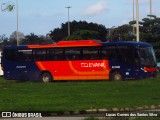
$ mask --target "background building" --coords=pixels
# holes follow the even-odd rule
[[[17,32],[15,31],[10,35],[10,39],[9,37],[10,41],[12,41],[17,39]],[[20,41],[25,38],[24,34],[22,32],[18,32],[18,37]]]

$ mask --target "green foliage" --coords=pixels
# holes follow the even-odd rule
[[[152,43],[155,42],[160,42],[160,18],[153,15],[148,15],[149,18],[143,18],[141,22],[140,23],[140,40]],[[129,24],[120,26],[116,28],[112,31],[113,41],[117,41],[117,39],[120,40],[134,40],[132,39],[136,37],[135,35],[134,37],[133,30],[133,25],[137,24],[136,23],[136,21],[130,21]],[[118,38],[117,36],[118,34]]]
[[[148,15],[149,18],[144,18],[141,23],[140,30],[140,39],[146,42],[152,43],[154,48],[156,52],[157,60],[160,61],[160,18],[153,15]]]
[[[132,26],[126,24],[121,26],[120,26],[112,30],[111,34],[111,38],[110,41],[128,41],[133,40],[134,37],[132,32],[133,28]]]
[[[107,29],[106,30],[105,26],[97,24],[98,23],[87,23],[86,21],[82,21],[76,22],[78,21],[72,21],[71,23],[70,21],[71,35],[72,40],[73,38],[78,39],[76,38],[80,39],[82,36],[82,40],[84,38],[86,38],[87,34],[86,36],[86,32],[89,33],[87,32],[91,33],[89,32],[93,33],[93,31],[96,31],[96,38],[103,41],[106,41],[106,37]],[[62,23],[61,28],[57,28],[52,31],[50,31],[50,36],[53,40],[57,42],[58,41],[64,39],[68,39],[71,37],[67,37],[68,33],[67,35],[68,29],[68,22],[67,22],[63,24]],[[82,35],[80,35],[75,32],[78,32]],[[95,37],[94,35],[92,38]],[[76,35],[76,36],[74,35],[75,33]],[[88,36],[87,38],[89,39]]]
[[[39,39],[39,37],[33,33],[32,33],[29,35],[25,36],[25,41],[24,39],[22,44],[37,44]]]
[[[67,36],[64,38],[62,39],[65,40],[82,40],[82,37],[73,35],[69,36]]]
[[[142,23],[141,24],[140,30],[141,34],[141,39],[146,40],[144,41],[152,43],[154,42],[158,42],[160,39],[160,18],[154,17],[153,19],[149,18],[144,18]]]
[[[130,20],[129,25],[133,25],[136,24],[136,21],[131,21]]]
[[[7,41],[8,39],[5,34],[1,35],[0,36],[0,42]]]
[[[53,41],[49,39],[45,38],[45,36],[38,36],[33,33],[29,33],[31,34],[24,37],[26,38],[22,40],[21,45],[31,45],[42,44],[46,44],[54,42]]]
[[[64,40],[80,40],[85,39],[83,40],[93,39],[97,39],[98,37],[98,32],[97,31],[87,30],[76,30],[78,31],[72,32],[74,33],[70,36],[65,37]]]

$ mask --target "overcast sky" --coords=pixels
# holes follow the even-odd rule
[[[75,20],[78,21],[82,20],[83,21],[92,22],[105,25],[107,29],[113,26],[119,26],[125,24],[126,24],[133,19],[133,0],[18,0],[19,4],[19,31],[24,33],[24,35],[27,35],[31,33],[34,33],[38,35],[45,35],[55,28],[60,27],[62,22],[63,23],[67,22],[68,18],[66,17],[68,16],[67,12],[68,12],[66,7],[71,5],[70,12],[70,19],[71,21]],[[14,11],[10,12],[2,12],[2,10],[0,10],[0,35],[5,34],[6,34],[8,38],[12,32],[16,30],[16,8]],[[144,18],[145,17],[149,14],[149,11],[150,7],[149,6],[150,0],[139,0],[139,5],[140,19]],[[160,0],[152,0],[153,15],[160,16]],[[0,0],[1,9],[3,4],[9,2],[16,5],[16,0]]]

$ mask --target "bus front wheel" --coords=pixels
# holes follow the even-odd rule
[[[113,80],[117,81],[122,80],[122,76],[120,72],[116,71],[116,72],[111,73],[111,80]]]
[[[44,72],[43,74],[42,72],[41,78],[42,82],[46,83],[51,82],[52,78],[51,74],[48,72]]]

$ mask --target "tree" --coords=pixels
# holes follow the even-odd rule
[[[146,42],[148,42],[152,44],[155,50],[158,62],[159,60],[160,62],[160,18],[155,16],[156,15],[148,15],[148,17],[143,19],[142,20],[140,28],[141,35],[140,33],[140,39]]]
[[[24,40],[23,39],[21,44],[38,44],[39,40],[39,37],[33,33],[29,33],[31,34],[24,37],[26,38]]]
[[[149,42],[152,43],[160,40],[160,18],[159,18],[154,15],[148,15],[148,18],[141,19],[143,20],[139,22],[140,24],[140,40],[143,41]],[[133,40],[135,37],[133,33],[133,25],[137,24],[136,23],[136,21],[130,21],[129,24],[123,25],[116,28],[112,31],[110,36],[112,36],[112,40],[114,41],[121,40]]]
[[[7,41],[8,41],[8,39],[5,34],[1,35],[0,36],[0,42]]]
[[[91,39],[97,39],[98,37],[98,32],[97,31],[87,30],[78,30],[74,32],[73,33],[71,36],[67,36],[63,39],[66,40],[81,40],[79,39],[83,40],[82,39],[86,40]]]
[[[141,32],[141,39],[144,41],[152,43],[154,42],[158,42],[160,39],[160,18],[157,17],[152,15],[152,16],[149,15],[148,17],[153,17],[151,18],[146,18],[142,19],[140,30]]]
[[[8,45],[8,39],[5,34],[1,35],[0,36],[0,50],[2,50],[5,45]]]
[[[108,41],[130,41],[134,39],[133,31],[132,30],[132,26],[128,24],[127,24],[120,26],[116,28],[115,28],[112,30],[111,31],[109,37],[110,35],[110,40]]]
[[[28,44],[32,45],[35,44],[33,45],[38,44],[52,44],[53,43],[53,39],[52,41],[48,36],[42,36],[44,35],[38,36],[33,33],[30,33],[30,35],[25,36],[25,39],[23,39],[21,44],[24,45],[30,45]]]
[[[70,23],[71,31],[71,35],[73,35],[73,32],[75,35],[75,31],[84,30],[93,31],[95,31],[99,34],[95,36],[97,37],[95,38],[102,40],[102,41],[106,41],[107,28],[106,30],[105,26],[97,24],[98,23],[87,23],[86,21],[82,21],[76,22],[78,21],[74,21]],[[67,37],[67,38],[70,38],[66,36],[69,34],[67,34],[68,28],[68,24],[67,22],[63,24],[62,22],[61,28],[57,28],[52,31],[50,31],[50,37],[56,42],[63,39]],[[70,36],[73,38],[75,36]],[[84,31],[80,31],[83,32],[84,32]],[[88,31],[85,31],[86,32]]]

